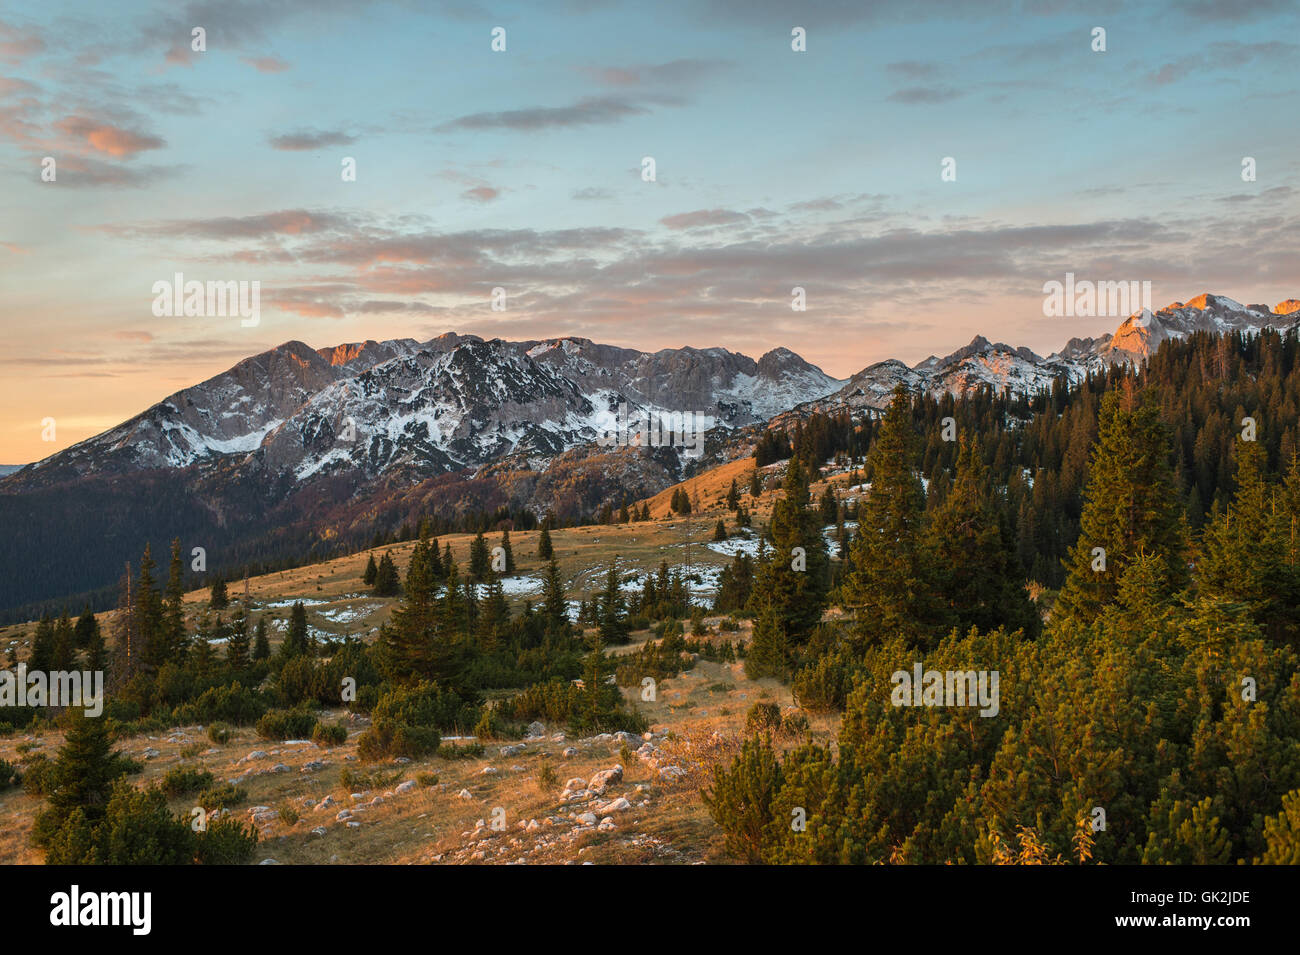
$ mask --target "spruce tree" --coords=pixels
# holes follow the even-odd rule
[[[902,384],[898,385],[868,454],[867,465],[872,474],[872,485],[865,504],[859,508],[859,529],[850,547],[851,572],[847,574],[841,589],[844,605],[855,612],[859,635],[870,640],[899,633],[916,640],[929,635],[936,621],[932,582],[921,544],[925,503],[924,490],[915,470],[917,463],[916,437],[912,424],[910,395]]]
[[[368,586],[373,586],[376,580],[377,574],[377,565],[372,552],[368,558],[362,577],[363,582]]]
[[[400,581],[395,563],[392,558],[391,551],[386,551],[380,561],[377,570],[373,593],[381,597],[396,596],[400,591]]]
[[[774,503],[769,531],[774,550],[772,559],[764,562],[756,574],[751,602],[759,618],[767,611],[782,634],[782,639],[792,646],[802,644],[820,620],[826,605],[829,588],[829,560],[818,514],[810,506],[810,493],[802,462],[792,458],[788,466],[781,499]]]
[[[733,512],[737,510],[740,504],[739,492],[734,477],[732,478],[726,498],[726,507]]]
[[[725,541],[728,537],[724,520],[720,517],[714,529],[713,540],[716,542]]]
[[[549,561],[554,557],[554,551],[551,537],[547,527],[543,526],[540,532],[537,555],[540,559]]]
[[[992,499],[978,444],[961,440],[956,471],[951,490],[930,520],[925,533],[925,544],[933,574],[933,585],[944,616],[940,623],[945,629],[955,627],[963,634],[974,625],[985,633],[1003,625],[1010,631],[1023,628],[1030,636],[1037,632],[1037,614],[1025,588],[1025,574]]]
[[[253,662],[258,662],[268,660],[270,656],[270,648],[266,618],[259,616],[255,629],[255,637],[253,646],[252,657]]]
[[[227,585],[223,578],[218,577],[213,580],[210,589],[210,597],[209,606],[215,610],[223,610],[228,607],[229,601]]]
[[[621,589],[616,557],[611,563],[606,575],[605,587],[594,599],[597,631],[602,644],[622,644],[628,642],[629,631],[626,619],[626,603]]]
[[[250,640],[248,619],[245,609],[241,606],[233,616],[230,626],[230,633],[226,651],[226,663],[236,675],[241,674],[249,668],[251,662],[250,655]]]
[[[67,712],[68,728],[52,768],[46,794],[46,808],[39,814],[33,829],[33,841],[40,846],[47,845],[75,812],[80,812],[85,822],[93,826],[103,818],[111,795],[114,781],[126,773],[127,765],[120,753],[113,750],[107,720],[86,716],[81,708],[74,707]]]
[[[27,660],[28,670],[35,671],[48,672],[54,669],[54,662],[56,653],[55,640],[55,628],[53,622],[48,614],[43,615],[37,626],[33,637],[31,651]]]
[[[750,477],[749,492],[752,498],[757,498],[761,496],[762,490],[762,480],[760,474],[759,469],[755,468],[751,473]]]
[[[486,580],[492,571],[490,553],[483,532],[479,531],[471,543],[469,565],[469,578],[476,583]]]
[[[557,562],[552,558],[548,563],[543,586],[542,612],[548,632],[567,633],[569,629],[569,609],[563,584]]]
[[[164,635],[163,646],[155,649],[155,666],[172,659],[182,652],[185,639],[184,584],[184,570],[179,539],[173,539],[171,546],[168,580],[164,596]]]
[[[1087,623],[1093,621],[1104,607],[1115,600],[1124,569],[1142,552],[1154,555],[1163,563],[1163,577],[1173,593],[1187,585],[1186,549],[1180,498],[1170,460],[1172,443],[1167,429],[1160,420],[1158,405],[1149,391],[1139,395],[1129,378],[1119,388],[1108,392],[1102,400],[1097,440],[1090,462],[1079,535],[1069,554],[1067,578],[1052,615]]]
[[[503,529],[502,533],[501,546],[504,552],[505,564],[505,575],[512,575],[517,571],[509,534],[509,529]]]

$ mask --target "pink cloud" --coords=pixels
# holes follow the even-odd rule
[[[166,143],[159,138],[81,116],[70,116],[56,123],[56,128],[75,139],[83,142],[96,151],[119,158],[129,158],[140,152],[163,147]]]

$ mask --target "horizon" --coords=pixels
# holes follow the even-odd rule
[[[0,13],[0,166],[10,187],[0,242],[0,315],[9,337],[0,378],[0,461],[34,462],[117,425],[155,402],[284,341],[426,340],[441,330],[509,340],[575,337],[637,350],[719,347],[751,356],[784,346],[839,380],[886,358],[913,364],[981,336],[1047,355],[1073,339],[1110,333],[1127,316],[1044,317],[1042,287],[1071,273],[1095,282],[1148,282],[1159,302],[1210,289],[1244,303],[1280,303],[1300,290],[1300,129],[1276,120],[1298,91],[1269,67],[1299,51],[1300,10],[1274,4],[1158,3],[1146,8],[1022,2],[1003,12],[918,2],[905,8],[741,5],[725,0],[644,9],[620,2],[433,6],[282,3],[256,11],[135,1],[109,11],[63,0],[34,15]],[[200,281],[261,283],[259,322],[153,313],[151,287],[179,273]],[[58,421],[56,441],[41,440],[45,418]],[[804,289],[806,312],[791,310],[795,289]],[[804,50],[794,50],[792,26],[806,30]],[[505,29],[505,50],[491,49],[496,28]]]

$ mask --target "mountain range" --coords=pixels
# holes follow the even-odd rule
[[[978,336],[960,350],[911,365],[887,359],[840,381],[783,347],[755,359],[721,348],[638,351],[571,337],[517,343],[449,333],[430,340],[369,341],[316,349],[295,340],[244,360],[217,376],[177,392],[112,429],[18,470],[0,469],[0,550],[9,566],[27,570],[0,584],[0,610],[68,594],[61,580],[74,565],[80,591],[111,585],[145,539],[158,544],[175,536],[203,543],[215,567],[349,541],[426,513],[554,510],[561,518],[588,515],[604,505],[649,496],[680,480],[691,462],[673,447],[609,447],[599,439],[617,427],[621,408],[663,416],[692,414],[714,460],[748,453],[742,437],[780,413],[883,408],[897,384],[939,395],[985,387],[1032,393],[1120,362],[1141,362],[1165,341],[1193,334],[1292,328],[1300,323],[1300,301],[1290,299],[1270,308],[1209,294],[1129,317],[1112,335],[1073,340],[1047,358]]]

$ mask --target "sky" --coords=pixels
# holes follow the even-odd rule
[[[754,357],[782,345],[840,378],[888,357],[912,363],[962,347],[976,334],[1049,355],[1071,338],[1111,332],[1125,316],[1044,317],[1044,283],[1055,280],[1150,281],[1156,307],[1208,291],[1267,306],[1300,295],[1300,77],[1300,2],[1213,0],[1144,3],[700,0],[656,2],[341,2],[337,0],[69,3],[0,2],[0,464],[28,463],[96,434],[249,356],[294,338],[318,347],[382,338],[428,339],[448,331],[521,341],[572,335],[637,349],[722,346]],[[259,282],[258,324],[232,316],[155,315],[155,282],[185,280]],[[793,288],[804,289],[806,311],[791,309]]]

